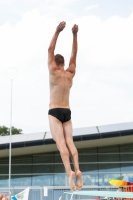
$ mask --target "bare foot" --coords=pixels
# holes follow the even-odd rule
[[[76,174],[76,186],[79,191],[83,186],[82,175],[81,171],[78,171]]]
[[[71,171],[70,175],[68,176],[69,184],[71,190],[76,190],[75,183],[74,185],[75,172]]]

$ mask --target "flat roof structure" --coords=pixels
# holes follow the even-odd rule
[[[73,139],[77,148],[81,148],[94,147],[111,145],[132,143],[133,141],[133,122],[128,122],[130,123],[110,124],[112,125],[97,126],[89,127],[77,128],[73,130]],[[57,151],[57,148],[54,141],[53,140],[50,132],[40,132],[42,133],[21,134],[12,136],[12,156],[26,155],[30,154],[48,152]],[[0,136],[0,157],[8,157],[9,153],[9,146],[10,136]]]

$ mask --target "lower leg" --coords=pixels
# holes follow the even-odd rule
[[[81,189],[83,184],[82,181],[82,174],[79,168],[78,153],[76,148],[73,142],[72,131],[72,121],[70,120],[66,122],[63,125],[63,129],[66,143],[72,157],[73,162],[76,176],[76,183],[77,189]]]
[[[75,149],[74,147],[72,152],[70,152],[72,161],[74,166],[75,173],[77,173],[79,170],[79,164],[78,153],[76,147]]]
[[[69,153],[67,149],[68,148],[63,148],[60,150],[59,148],[60,154],[60,155],[62,159],[63,165],[64,163],[65,170],[68,176],[69,176],[72,170],[71,169],[69,157]]]
[[[74,185],[75,171],[74,173],[71,169],[69,157],[69,152],[66,146],[64,144],[62,145],[58,145],[58,149],[59,149],[62,160],[67,174],[70,188],[73,190],[76,190],[75,183]]]
[[[82,178],[82,174],[79,168],[78,153],[78,152],[74,144],[71,146],[71,153],[72,159],[74,166],[76,177],[76,183],[77,189],[81,189],[83,185]]]

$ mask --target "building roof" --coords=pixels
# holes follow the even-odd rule
[[[88,146],[90,147],[116,144],[127,143],[132,143],[133,141],[133,121],[128,123],[114,124],[110,125],[98,126],[79,128],[74,129],[73,132],[73,139],[75,143],[78,148],[84,148]],[[37,152],[38,153],[47,151],[53,151],[57,150],[55,143],[53,140],[50,132],[40,132],[42,133],[38,133],[24,134],[14,135],[11,137],[12,145],[12,151],[13,155],[17,155]],[[0,157],[7,156],[8,156],[10,137],[11,136],[0,136]]]

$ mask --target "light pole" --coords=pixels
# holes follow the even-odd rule
[[[10,80],[11,84],[11,87],[10,96],[11,94],[10,99],[10,134],[9,149],[9,200],[11,200],[11,147],[12,139],[11,141],[12,137],[11,138],[12,134],[12,101],[13,85],[13,80],[17,77],[18,71],[14,68],[7,68],[5,72],[5,76]]]

